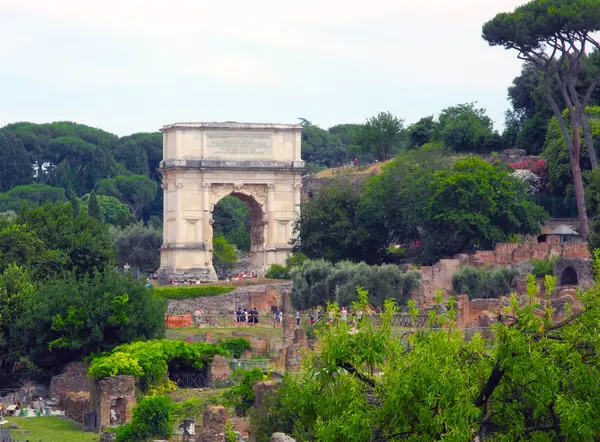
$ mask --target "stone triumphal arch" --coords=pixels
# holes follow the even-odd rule
[[[163,160],[161,164],[163,179],[164,204],[163,243],[161,250],[161,266],[159,273],[161,281],[196,279],[209,281],[217,279],[212,262],[212,213],[219,200],[228,195],[234,195],[249,205],[251,220],[251,265],[257,270],[263,270],[272,264],[283,264],[291,249],[293,222],[300,204],[301,175],[304,170],[304,163],[301,159],[301,125],[239,123],[172,123],[163,127]]]

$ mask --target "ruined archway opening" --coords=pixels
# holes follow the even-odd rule
[[[212,216],[213,238],[213,266],[219,279],[223,279],[240,274],[250,274],[261,266],[259,257],[264,250],[264,219],[262,207],[254,198],[243,193],[234,192],[219,201],[214,207]],[[235,259],[232,255],[231,246],[235,247]]]
[[[175,383],[180,388],[205,388],[208,384],[208,364],[206,360],[201,368],[196,368],[188,361],[181,359],[173,359],[168,362],[168,376],[169,380]]]
[[[576,270],[571,266],[569,266],[565,268],[561,274],[560,281],[560,285],[565,286],[569,285],[570,286],[576,286],[578,283],[578,278]]]

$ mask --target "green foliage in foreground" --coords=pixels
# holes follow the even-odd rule
[[[142,342],[134,342],[116,347],[113,351],[107,354],[93,358],[89,370],[89,375],[97,379],[121,375],[133,375],[139,377],[139,386],[144,392],[152,387],[156,387],[167,382],[167,374],[170,368],[175,369],[179,366],[188,366],[197,369],[202,368],[205,362],[212,359],[217,354],[225,356],[229,355],[228,351],[218,345],[201,342],[189,344],[183,341],[157,340],[151,340]]]
[[[370,266],[364,263],[357,264],[347,261],[342,261],[335,264],[321,260],[308,260],[303,262],[302,266],[293,270],[292,275],[293,284],[292,301],[297,308],[305,309],[317,306],[324,306],[329,302],[335,302],[343,306],[348,306],[356,300],[356,286],[363,287],[373,294],[371,300],[375,306],[382,307],[386,299],[393,299],[400,304],[404,304],[408,299],[412,291],[419,287],[420,281],[420,273],[416,271],[403,272],[395,265]]]
[[[190,399],[182,403],[176,403],[169,396],[155,395],[142,399],[133,410],[133,416],[131,424],[124,425],[114,430],[117,435],[116,442],[144,442],[153,439],[168,439],[174,435],[173,429],[175,424],[187,418],[196,418],[201,415],[202,405],[198,399]]]
[[[455,300],[450,298],[442,315],[431,310],[429,327],[408,332],[403,343],[392,334],[392,319],[398,308],[392,300],[386,301],[385,311],[377,321],[365,317],[354,331],[345,321],[334,321],[334,325],[322,324],[319,332],[323,350],[307,357],[300,376],[286,378],[265,412],[253,419],[258,432],[257,441],[266,442],[273,431],[283,431],[298,440],[327,442],[468,441],[572,441],[593,442],[600,438],[600,422],[595,415],[600,406],[600,336],[597,331],[600,313],[600,253],[595,254],[596,285],[587,292],[581,292],[582,310],[554,324],[550,296],[555,290],[556,278],[547,277],[540,303],[536,280],[531,274],[528,278],[528,291],[522,306],[515,293],[495,329],[494,347],[488,348],[479,334],[468,342],[455,324]],[[367,296],[361,290],[357,310],[368,306]],[[410,314],[415,318],[419,313],[413,301]]]
[[[255,397],[255,392],[253,388],[254,383],[266,379],[261,369],[256,368],[248,371],[238,370],[232,375],[236,385],[230,389],[223,393],[224,403],[228,406],[234,408],[237,414],[246,414],[247,412],[253,404]]]
[[[156,294],[168,299],[188,299],[201,297],[214,296],[229,293],[235,289],[235,286],[213,286],[193,285],[191,286],[172,286],[158,287],[153,289]]]
[[[488,270],[468,266],[459,270],[453,274],[452,279],[453,290],[455,294],[467,294],[470,299],[483,299],[498,298],[509,295],[512,283],[518,274],[516,270],[509,268],[500,268]]]

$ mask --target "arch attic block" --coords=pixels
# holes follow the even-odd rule
[[[229,195],[236,196],[249,206],[251,221],[251,258],[254,269],[259,273],[273,264],[283,264],[291,249],[293,223],[299,209],[302,174],[305,170],[301,155],[301,125],[241,123],[201,123],[176,123],[163,127],[163,160],[161,164],[164,198],[163,244],[161,250],[161,266],[158,277],[163,284],[173,280],[198,279],[202,281],[215,281],[217,277],[212,264],[212,213],[219,200]]]

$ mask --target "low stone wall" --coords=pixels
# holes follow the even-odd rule
[[[63,400],[69,393],[85,392],[89,392],[90,390],[87,377],[87,364],[84,362],[71,362],[64,367],[62,374],[52,377],[49,388],[49,396],[58,400],[61,404]]]
[[[68,392],[62,399],[60,403],[61,408],[63,408],[66,416],[76,422],[83,424],[84,420],[84,413],[92,411],[90,392]]]
[[[169,300],[167,310],[167,315],[180,315],[188,313],[193,313],[198,307],[202,310],[204,315],[220,316],[233,315],[238,306],[245,307],[256,307],[260,314],[270,313],[272,306],[282,305],[282,301],[284,293],[291,292],[292,286],[291,282],[283,282],[279,284],[265,284],[242,286],[228,294],[190,299],[177,299]]]

